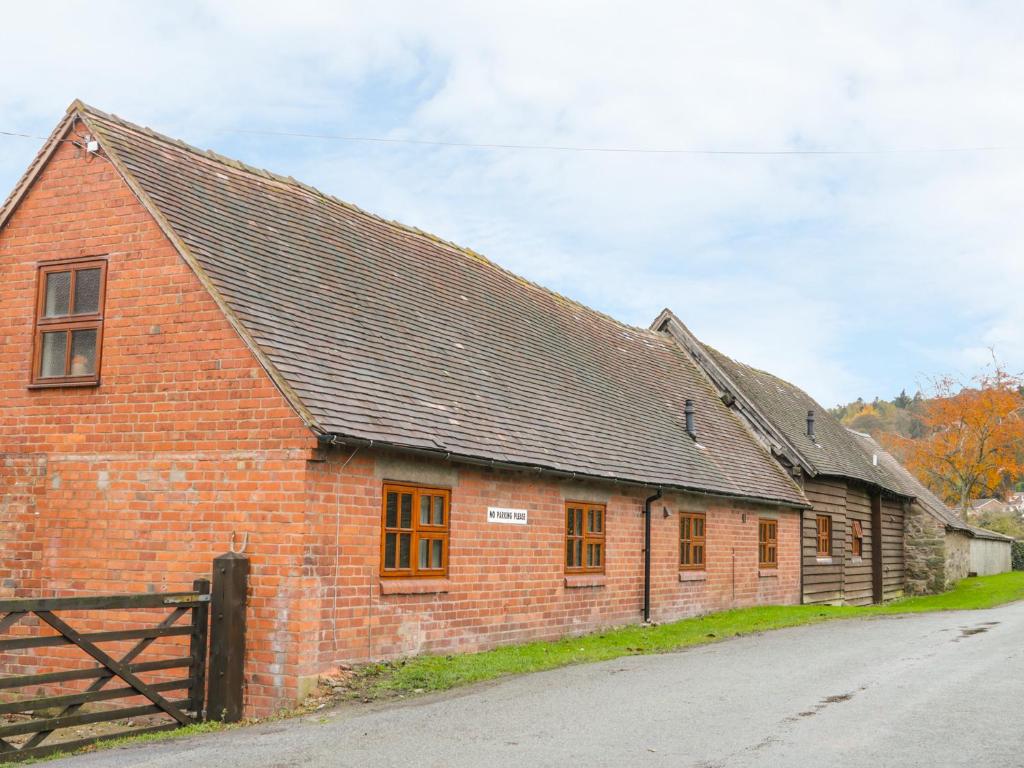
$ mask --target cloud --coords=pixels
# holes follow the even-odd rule
[[[0,92],[0,129],[47,131],[74,95],[193,142],[302,178],[346,199],[476,248],[515,271],[632,323],[644,325],[668,304],[711,344],[799,383],[826,403],[894,393],[933,373],[972,366],[990,344],[1012,368],[1024,368],[1022,227],[1017,209],[1024,183],[1023,152],[899,153],[874,155],[763,157],[579,153],[368,145],[231,133],[237,127],[500,143],[751,150],[843,148],[873,150],[1020,145],[1024,103],[1019,97],[1024,9],[1013,3],[635,3],[288,3],[231,2],[146,4],[96,2],[66,5],[58,14],[40,4],[12,6],[0,35],[0,66],[13,73]],[[0,183],[9,188],[36,149],[0,139]]]

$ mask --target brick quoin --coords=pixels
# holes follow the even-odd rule
[[[210,573],[212,559],[246,536],[252,568],[246,674],[246,714],[265,715],[297,701],[317,675],[347,663],[425,653],[475,650],[641,621],[644,499],[653,489],[556,479],[550,475],[491,469],[367,449],[321,447],[160,228],[109,162],[66,143],[57,149],[0,233],[0,587],[2,597],[181,590]],[[800,524],[798,511],[704,495],[667,492],[652,516],[652,619],[663,621],[736,606],[797,603],[800,598]],[[97,255],[109,258],[100,387],[29,389],[37,266],[51,260]],[[385,595],[379,575],[381,495],[385,479],[451,488],[450,569],[442,592]],[[607,574],[600,586],[568,587],[563,573],[565,500],[607,503]],[[680,581],[678,566],[678,515],[682,509],[707,512],[707,568],[703,581]],[[757,567],[758,517],[779,518],[779,568],[767,575]],[[67,651],[0,658],[0,665],[12,672],[70,663]],[[529,509],[528,526],[487,524],[488,505]]]

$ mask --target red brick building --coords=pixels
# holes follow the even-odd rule
[[[355,208],[296,182],[176,142],[75,102],[0,213],[0,595],[17,596],[180,589],[209,572],[211,558],[244,541],[252,562],[247,683],[249,711],[263,713],[296,700],[319,674],[347,662],[487,647],[643,620],[645,607],[656,622],[734,606],[800,602],[800,525],[807,498],[671,335],[630,327],[506,272],[475,253]]]

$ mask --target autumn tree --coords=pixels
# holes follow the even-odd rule
[[[935,382],[933,396],[921,402],[918,416],[923,426],[923,435],[915,440],[891,432],[883,436],[883,442],[934,492],[955,508],[965,510],[972,498],[997,494],[1024,472],[1024,397],[1021,393],[1022,378],[1009,374],[996,360],[990,371],[977,376],[965,385],[949,376]]]

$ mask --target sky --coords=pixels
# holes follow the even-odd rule
[[[381,215],[420,227],[483,253],[502,266],[633,325],[645,327],[667,306],[702,339],[733,357],[796,382],[825,405],[913,391],[941,373],[968,377],[996,355],[1014,372],[1024,367],[1024,5],[1016,2],[554,2],[240,2],[108,2],[7,3],[0,38],[0,130],[46,137],[75,98],[175,137],[299,179]],[[40,139],[0,135],[0,199],[12,188],[40,147]],[[674,151],[621,152],[445,146],[409,141]],[[402,139],[397,142],[350,141],[338,137]]]

